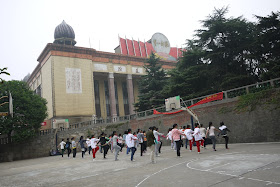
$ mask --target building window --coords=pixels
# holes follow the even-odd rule
[[[100,102],[100,95],[99,86],[99,82],[98,80],[94,80],[94,88],[95,104],[96,116],[99,117],[101,117],[101,113]]]
[[[128,98],[127,83],[126,82],[122,82],[122,86],[123,96],[124,109],[125,115],[129,115],[129,109]]]
[[[111,116],[110,115],[110,101],[109,90],[108,81],[106,80],[104,81],[105,95],[106,109],[107,117]]]
[[[41,85],[39,85],[36,90],[36,94],[40,96],[41,97],[42,97],[41,94]]]
[[[119,116],[119,106],[118,97],[117,84],[118,83],[114,82],[115,92],[115,98],[116,104],[117,116]]]

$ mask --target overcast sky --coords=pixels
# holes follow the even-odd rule
[[[235,17],[243,15],[247,19],[255,22],[254,15],[266,16],[272,12],[280,10],[280,0],[197,0],[193,1],[187,0],[141,0],[137,1],[129,0],[74,0],[12,0],[0,0],[0,35],[1,39],[0,52],[0,68],[7,67],[11,76],[0,75],[4,80],[19,80],[23,79],[25,75],[32,72],[38,63],[37,59],[47,43],[52,43],[54,40],[54,33],[55,27],[65,20],[67,24],[71,25],[74,30],[76,36],[77,46],[86,47],[91,47],[97,50],[109,52],[114,52],[114,48],[118,45],[118,36],[125,37],[143,41],[149,40],[154,33],[159,32],[163,33],[169,40],[172,47],[180,47],[185,43],[186,39],[191,39],[195,30],[201,27],[200,21],[206,18],[215,8],[220,8],[224,6],[229,6],[229,10],[228,17],[232,16]]]

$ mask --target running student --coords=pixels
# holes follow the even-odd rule
[[[192,129],[190,129],[190,125],[187,125],[186,129],[185,129],[184,133],[186,137],[188,142],[189,142],[190,152],[192,151],[193,139],[193,135],[194,131],[193,133]]]
[[[113,147],[113,148],[115,151],[114,155],[115,153],[115,161],[119,160],[118,159],[117,157],[118,157],[119,152],[121,149],[121,148],[118,144],[118,137],[116,131],[113,131],[112,135]]]
[[[122,149],[124,145],[123,138],[121,135],[122,134],[119,134],[118,141],[118,146],[120,146],[121,147],[120,152],[122,152]]]
[[[94,161],[96,157],[95,158],[96,153],[99,149],[99,146],[97,145],[100,140],[101,139],[96,139],[93,134],[92,137],[90,141],[91,143],[92,152],[93,160]]]
[[[86,142],[88,148],[88,152],[90,156],[91,149],[91,145],[90,136],[88,136]]]
[[[161,156],[159,154],[159,150],[161,142],[159,140],[161,139],[159,137],[163,135],[163,133],[159,133],[158,130],[158,128],[154,127],[153,134],[155,138],[155,153],[156,157]]]
[[[140,145],[140,156],[143,156],[144,147],[143,143],[144,139],[144,136],[141,129],[138,129],[138,131],[137,135],[138,141]]]
[[[103,151],[103,158],[106,159],[106,156],[110,147],[109,144],[110,143],[110,139],[106,137],[106,135],[103,131],[100,138],[101,149],[102,147]]]
[[[184,134],[179,130],[178,131],[178,126],[179,125],[175,124],[174,123],[173,128],[171,132],[172,134],[172,140],[175,141],[176,145],[177,153],[177,157],[181,157],[180,152],[181,144],[181,140],[180,136]]]
[[[216,151],[216,146],[215,148],[216,144],[215,131],[219,131],[218,132],[220,131],[218,130],[213,126],[212,122],[209,122],[209,127],[207,129],[206,136],[206,138],[209,133],[209,136],[212,142],[213,146],[213,151]]]
[[[128,149],[129,152],[131,149],[131,161],[135,161],[134,158],[133,159],[136,150],[135,145],[135,140],[138,140],[137,137],[136,137],[132,134],[131,133],[131,129],[128,129],[127,133],[128,131],[128,133],[126,137],[126,142]]]
[[[67,138],[66,144],[65,148],[67,149],[68,159],[71,153],[71,141],[70,143],[69,138]]]
[[[206,130],[203,126],[203,124],[200,124],[200,132],[204,142],[204,148],[206,148]]]
[[[193,133],[197,148],[198,154],[200,154],[200,141],[202,146],[203,144],[203,138],[201,136],[199,125],[198,123],[195,123],[195,126],[194,133]]]
[[[169,128],[167,135],[166,134],[167,138],[166,139],[171,141],[171,149],[174,149],[174,143],[172,139],[172,135],[171,130],[172,132],[172,128]]]
[[[65,144],[64,139],[62,139],[61,143],[56,147],[59,147],[60,146],[62,154],[62,158],[63,157],[65,149],[66,142]]]
[[[154,143],[155,138],[153,134],[154,127],[149,127],[149,129],[147,133],[146,132],[147,144],[147,148],[148,146],[151,151],[150,156],[151,163],[155,164],[153,163],[155,163],[154,157],[155,145],[154,147],[155,141]]]
[[[85,153],[87,150],[85,147],[84,143],[87,141],[83,139],[83,136],[81,136],[79,141],[82,153],[82,158],[84,158]]]
[[[72,143],[71,141],[73,153],[73,158],[77,157],[76,156],[76,150],[77,146],[75,140],[75,139],[73,136],[71,139]]]
[[[221,122],[220,125],[219,130],[221,131],[218,135],[218,137],[220,133],[221,134],[225,140],[225,148],[228,149],[228,143],[229,139],[227,135],[227,132],[231,132],[230,131],[224,124],[224,122]]]

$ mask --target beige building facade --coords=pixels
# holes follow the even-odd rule
[[[91,120],[107,120],[111,122],[117,122],[120,116],[124,116],[134,114],[134,104],[137,100],[139,95],[138,88],[138,81],[145,72],[144,65],[147,58],[97,51],[95,49],[79,47],[74,46],[75,42],[73,36],[59,37],[55,37],[55,43],[48,43],[38,58],[38,65],[32,73],[27,83],[34,92],[47,100],[48,115],[47,124],[50,124],[51,128],[69,127],[69,123]],[[175,61],[160,60],[163,68],[167,70],[175,67],[176,63]],[[67,27],[71,27],[65,23]]]

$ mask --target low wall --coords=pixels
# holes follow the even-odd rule
[[[218,101],[214,103],[209,103],[199,106],[193,108],[194,111],[199,117],[200,122],[207,128],[209,121],[212,121],[215,127],[218,127],[220,122],[223,121],[227,127],[232,131],[229,133],[230,143],[261,142],[269,142],[280,141],[280,130],[279,126],[280,118],[280,109],[275,109],[275,105],[258,106],[254,111],[237,113],[234,109],[237,103],[237,99]],[[150,126],[154,126],[158,127],[160,132],[167,133],[168,129],[175,123],[181,126],[190,124],[190,115],[185,111],[180,113],[171,115],[158,115],[135,119],[125,123],[111,124],[99,124],[85,125],[79,128],[66,130],[57,132],[57,137],[54,133],[36,137],[36,138],[27,142],[19,144],[10,144],[0,145],[0,162],[40,157],[49,155],[50,150],[55,149],[56,144],[60,142],[63,137],[66,141],[66,138],[76,137],[75,141],[78,141],[79,137],[83,135],[85,137],[92,134],[98,135],[103,131],[110,135],[114,129],[119,133],[123,134],[124,131],[131,127],[134,132],[139,128],[147,131]],[[164,146],[170,143],[164,139],[163,140]],[[223,142],[223,138],[218,138],[218,142]]]

